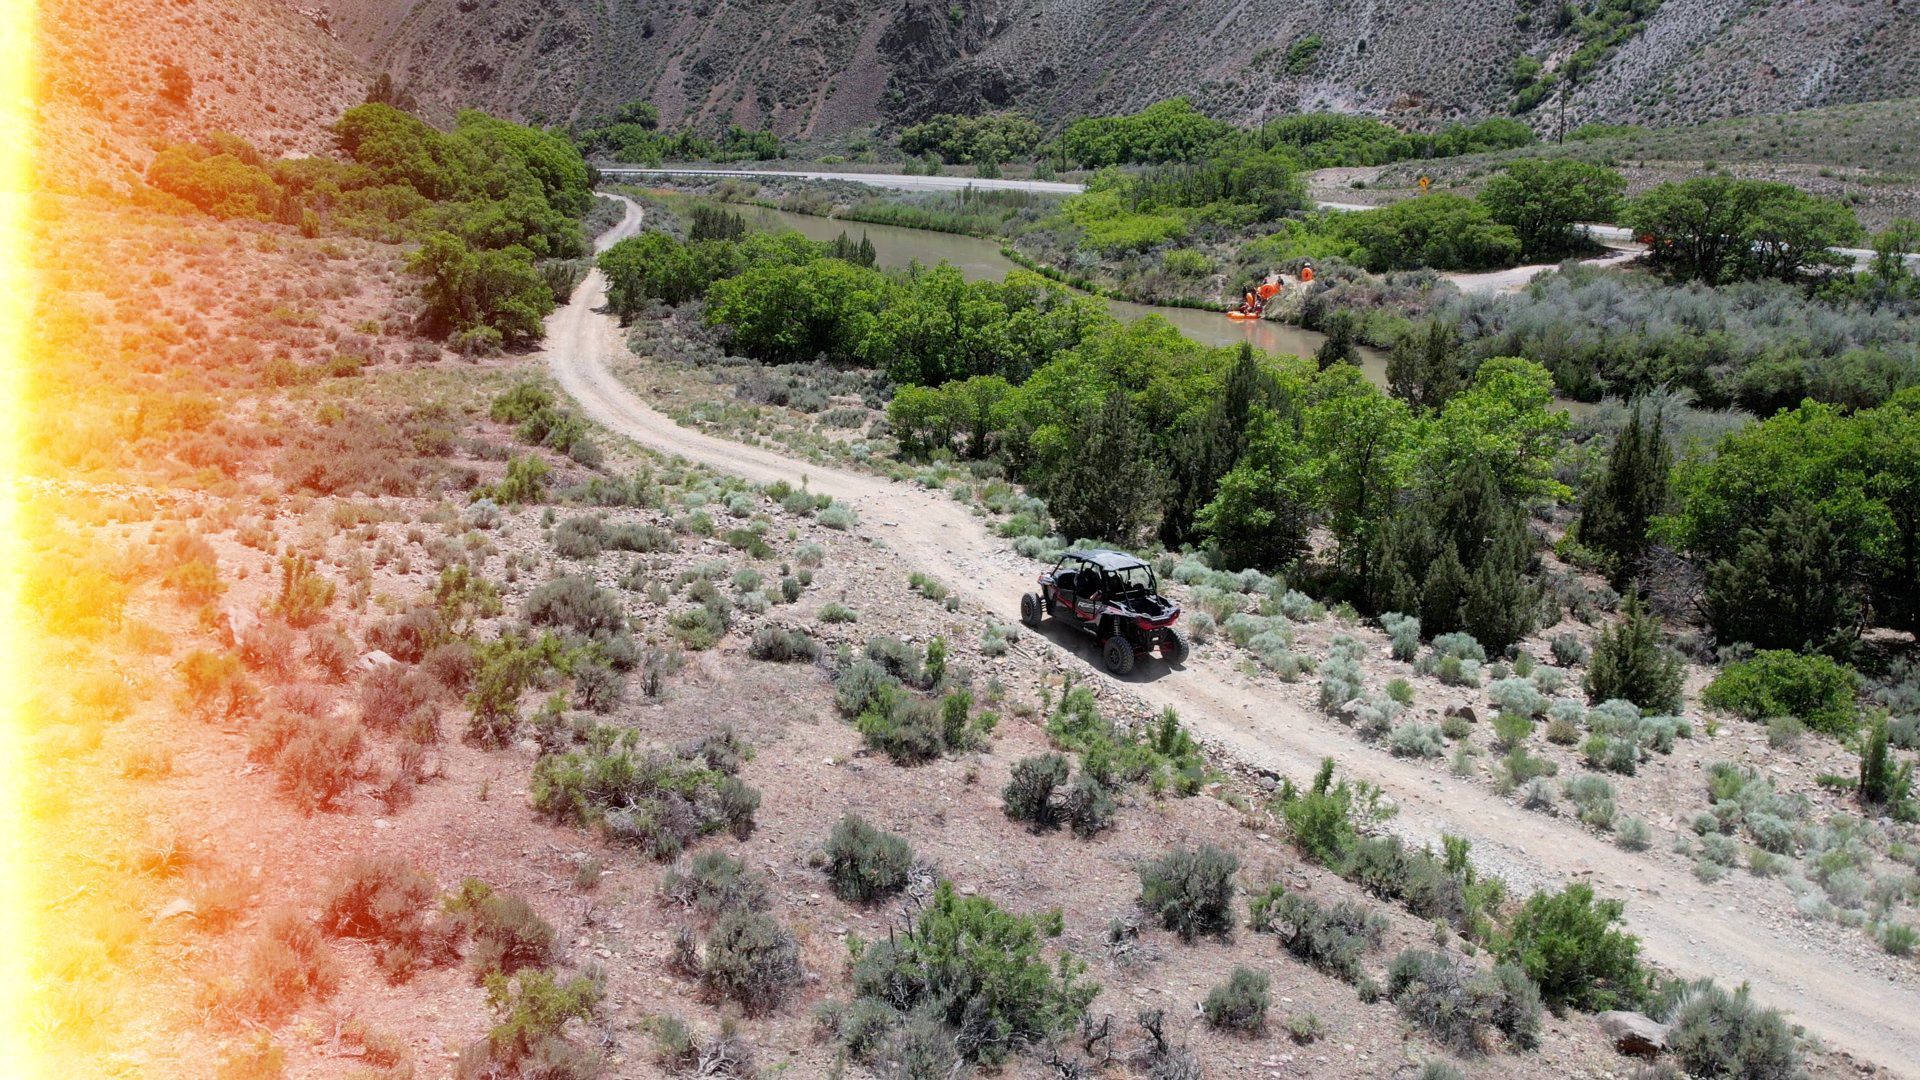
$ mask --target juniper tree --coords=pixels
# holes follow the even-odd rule
[[[1669,713],[1679,709],[1684,671],[1680,659],[1660,642],[1660,628],[1657,619],[1647,612],[1637,597],[1629,596],[1622,621],[1600,633],[1585,684],[1589,699],[1595,703],[1615,699],[1627,700],[1649,712]]]
[[[1418,613],[1424,633],[1437,634],[1466,629],[1490,650],[1502,650],[1532,630],[1538,593],[1527,577],[1531,561],[1531,538],[1521,504],[1503,494],[1491,470],[1479,459],[1471,459],[1415,490],[1391,514],[1376,543],[1373,578],[1367,599],[1374,610]]]
[[[1256,405],[1282,406],[1272,375],[1261,367],[1250,344],[1243,343],[1233,363],[1226,370],[1219,393],[1209,407],[1184,419],[1168,443],[1168,496],[1160,531],[1162,542],[1173,548],[1191,539],[1194,519],[1200,510],[1215,498],[1221,479],[1232,470],[1247,448],[1248,428]]]
[[[1071,441],[1078,451],[1066,456],[1060,468],[1046,479],[1044,494],[1050,511],[1063,532],[1072,537],[1089,537],[1123,543],[1131,543],[1158,510],[1161,483],[1149,454],[1148,441],[1132,415],[1126,392],[1117,390],[1110,394],[1101,408],[1086,415],[1077,426]]]
[[[1668,502],[1672,457],[1663,435],[1663,418],[1656,407],[1651,424],[1643,424],[1643,403],[1637,400],[1629,413],[1628,422],[1616,439],[1605,471],[1588,494],[1577,526],[1580,542],[1600,555],[1604,570],[1615,589],[1624,591],[1641,570],[1650,545],[1649,532],[1653,518],[1664,511]]]
[[[1390,392],[1416,407],[1435,411],[1466,385],[1462,353],[1457,328],[1452,324],[1436,319],[1427,323],[1424,333],[1412,330],[1401,335],[1390,351],[1387,364],[1387,376]]]

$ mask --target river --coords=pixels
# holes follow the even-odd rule
[[[854,240],[865,234],[875,246],[879,267],[904,268],[916,261],[924,267],[945,262],[959,269],[968,280],[1000,280],[1020,266],[1002,254],[999,242],[944,232],[843,220],[752,206],[739,208],[750,224],[765,228],[782,227],[793,229],[814,240],[829,241],[844,232]],[[1116,317],[1130,321],[1151,315],[1164,319],[1192,340],[1211,346],[1234,346],[1244,342],[1269,353],[1312,357],[1325,339],[1320,333],[1278,322],[1228,319],[1223,313],[1195,309],[1156,306],[1109,299],[1105,302]],[[1371,381],[1384,388],[1386,376],[1385,354],[1379,350],[1360,348],[1361,367]]]

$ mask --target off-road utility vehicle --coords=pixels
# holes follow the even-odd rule
[[[1179,605],[1158,594],[1154,570],[1135,556],[1109,550],[1076,550],[1063,553],[1055,565],[1038,577],[1040,591],[1021,597],[1021,620],[1030,627],[1037,627],[1048,614],[1099,638],[1105,665],[1114,675],[1125,675],[1133,670],[1138,655],[1157,649],[1169,663],[1182,663],[1188,655],[1188,644],[1174,625],[1180,614]]]

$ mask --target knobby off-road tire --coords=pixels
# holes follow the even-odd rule
[[[1183,664],[1187,659],[1190,651],[1187,639],[1177,629],[1170,627],[1164,630],[1159,646],[1160,655],[1169,664]]]
[[[1045,613],[1044,602],[1038,594],[1023,594],[1020,605],[1020,616],[1021,622],[1030,628],[1039,628]]]
[[[1108,671],[1117,676],[1125,676],[1133,670],[1135,657],[1133,644],[1122,635],[1116,634],[1106,640],[1103,646],[1103,658]]]

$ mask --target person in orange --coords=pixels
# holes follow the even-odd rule
[[[1243,304],[1241,310],[1245,314],[1258,314],[1260,306],[1257,298],[1255,292],[1249,291],[1244,294]]]
[[[1313,281],[1315,274],[1312,264],[1310,262],[1303,265],[1299,275],[1302,283],[1309,283]]]

